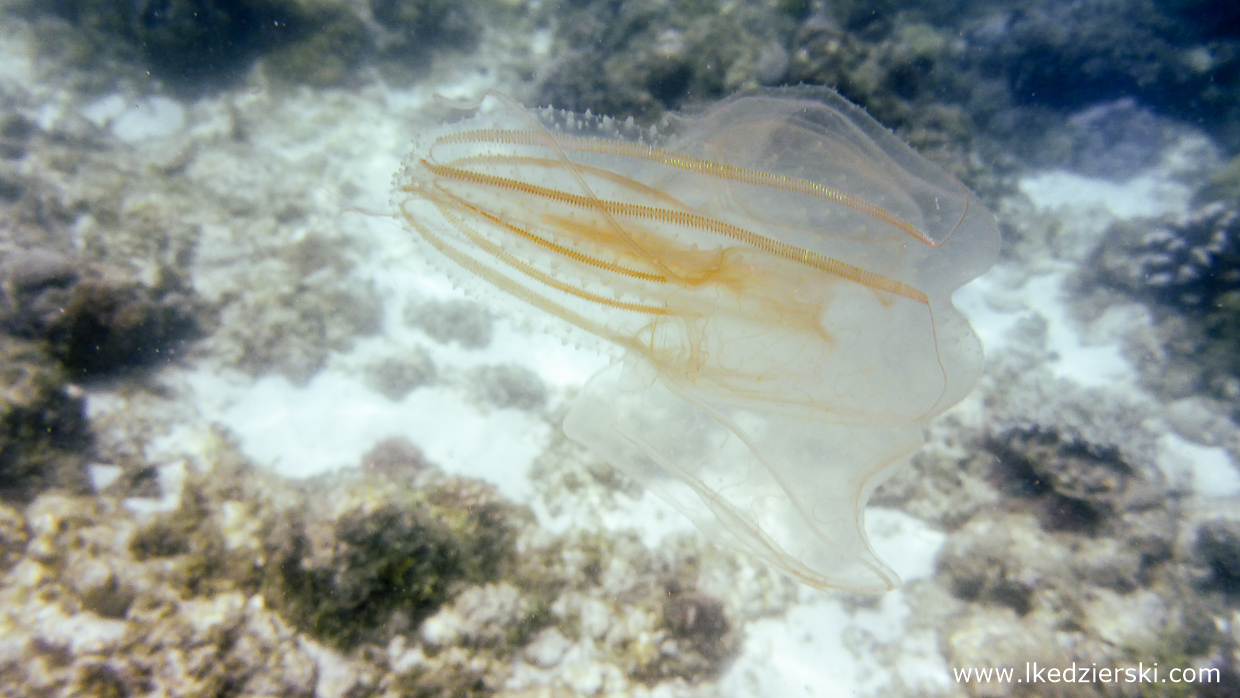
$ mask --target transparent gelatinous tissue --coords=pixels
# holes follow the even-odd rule
[[[864,506],[873,489],[923,443],[921,425],[969,393],[983,365],[980,343],[949,297],[956,288],[988,269],[998,253],[998,232],[992,215],[959,183],[912,151],[864,112],[828,89],[786,88],[737,95],[700,114],[673,118],[655,131],[604,118],[550,110],[528,111],[498,96],[496,107],[421,137],[396,177],[394,203],[422,245],[466,286],[495,301],[510,296],[561,319],[564,333],[601,340],[619,350],[617,361],[586,384],[564,423],[566,433],[673,504],[714,539],[765,559],[784,572],[810,585],[873,592],[895,588],[900,580],[873,554],[864,533]]]

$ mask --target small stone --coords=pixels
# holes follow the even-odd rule
[[[475,374],[476,394],[481,401],[500,408],[513,408],[529,410],[537,410],[545,405],[547,398],[547,389],[539,376],[529,369],[515,365],[501,365],[479,368]]]
[[[453,609],[445,609],[426,619],[422,624],[419,631],[419,637],[427,645],[431,647],[440,647],[455,644],[460,635],[462,620],[459,615]]]
[[[362,458],[362,469],[373,474],[402,478],[410,478],[427,469],[431,464],[421,448],[405,437],[392,437],[381,441],[371,448]]]
[[[430,302],[411,308],[406,314],[406,321],[421,328],[428,336],[442,343],[455,342],[464,348],[475,349],[484,348],[490,344],[492,335],[492,324],[491,317],[483,307],[471,301],[450,300]]]
[[[73,588],[79,595],[85,608],[105,618],[123,619],[134,599],[134,592],[123,583],[107,563],[97,558],[84,560],[70,567],[67,575]]]
[[[572,645],[557,628],[550,628],[540,633],[536,639],[525,648],[524,653],[526,658],[537,666],[544,668],[551,668],[559,664]]]
[[[437,373],[436,367],[429,353],[421,347],[414,347],[404,354],[384,358],[371,364],[363,370],[367,386],[392,400],[400,400],[413,390],[434,381]]]

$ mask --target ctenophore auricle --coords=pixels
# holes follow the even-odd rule
[[[485,101],[473,116],[421,136],[395,177],[394,205],[428,255],[441,260],[464,286],[489,299],[507,295],[555,318],[565,333],[616,348],[617,360],[583,387],[563,424],[565,433],[672,504],[717,542],[757,556],[812,587],[878,592],[898,587],[898,576],[873,554],[864,530],[865,503],[876,486],[923,444],[922,424],[960,401],[972,388],[984,362],[980,342],[951,300],[951,292],[992,266],[1000,237],[993,217],[959,182],[920,156],[857,106],[824,87],[759,90],[734,96],[697,115],[668,118],[657,130],[588,114],[525,109],[498,94]]]

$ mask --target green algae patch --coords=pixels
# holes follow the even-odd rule
[[[149,518],[129,538],[129,552],[136,560],[160,565],[171,575],[170,583],[192,596],[236,590],[263,597],[265,604],[295,628],[335,648],[347,650],[364,643],[385,644],[393,635],[415,631],[420,623],[466,587],[498,580],[514,565],[517,532],[531,517],[525,509],[504,501],[492,487],[479,481],[447,476],[430,467],[411,478],[351,471],[305,480],[288,480],[252,467],[222,438],[209,473],[189,473],[177,509]]]
[[[243,635],[251,623],[271,624],[280,631],[262,635],[307,653],[335,651],[365,685],[380,684],[404,695],[499,695],[517,665],[531,662],[551,672],[575,672],[563,659],[573,646],[588,648],[588,660],[628,686],[714,680],[739,652],[741,611],[728,590],[714,582],[731,562],[687,536],[649,550],[635,534],[580,530],[559,535],[536,525],[530,510],[504,500],[489,483],[443,474],[413,445],[389,438],[362,458],[362,467],[308,479],[288,479],[252,465],[224,431],[201,440],[200,461],[185,465],[182,478],[121,476],[102,496],[119,529],[106,560],[84,555],[80,564],[117,570],[109,577],[100,571],[82,577],[100,580],[80,596],[118,622],[153,624],[151,632],[162,632],[163,623],[184,624],[179,614],[206,613],[225,603]],[[168,500],[170,484],[180,494],[175,506],[161,513],[134,514],[114,505],[121,499]],[[775,584],[792,584],[767,572],[757,575]]]
[[[385,440],[362,459],[363,467],[309,479],[286,479],[249,463],[226,432],[199,433],[193,459],[161,464],[120,457],[152,439],[150,430],[135,427],[125,437],[112,434],[101,445],[124,472],[94,498],[44,492],[22,510],[0,507],[0,563],[9,568],[0,587],[0,629],[26,639],[36,667],[56,656],[52,677],[18,674],[15,683],[44,680],[72,695],[168,686],[167,695],[207,695],[238,685],[245,695],[312,695],[326,666],[357,695],[476,696],[528,695],[504,690],[525,666],[536,665],[552,687],[567,687],[587,670],[619,687],[657,686],[715,679],[739,651],[740,621],[764,607],[760,599],[791,599],[777,590],[793,584],[768,572],[740,572],[732,562],[687,536],[649,550],[635,534],[577,530],[561,535],[535,525],[530,510],[504,500],[485,482],[444,475],[411,444]],[[86,624],[102,638],[88,649],[65,648],[56,629],[33,618]],[[744,578],[746,602],[736,599],[724,580]],[[112,673],[96,673],[100,652],[111,658]],[[192,655],[202,659],[184,672],[182,658]]]
[[[305,84],[318,87],[327,87],[344,83],[372,48],[372,39],[362,19],[348,7],[325,4],[320,7],[308,6],[300,9],[305,15],[297,23],[304,28],[296,39],[282,43],[267,54],[266,61],[273,75],[291,84]]]
[[[295,626],[338,648],[351,648],[366,640],[379,641],[396,633],[409,632],[450,598],[458,586],[496,581],[512,563],[516,533],[509,520],[522,517],[522,510],[501,500],[491,487],[475,481],[444,477],[414,490],[403,484],[367,480],[307,497],[306,505],[284,533],[269,540],[272,552],[266,566],[262,593]]]
[[[191,95],[231,84],[260,58],[268,58],[277,77],[290,83],[325,86],[343,83],[360,63],[374,52],[375,39],[356,5],[338,0],[258,0],[246,3],[233,0],[170,0],[163,2],[104,3],[91,0],[68,0],[45,7],[31,4],[33,13],[50,15],[58,20],[41,25],[47,50],[72,65],[88,68],[100,65],[110,66],[112,73],[123,74],[127,66],[140,65],[152,75],[165,81],[176,92]],[[101,73],[99,80],[116,79]]]
[[[89,429],[84,412],[82,398],[69,387],[65,372],[35,343],[0,335],[0,498],[25,502],[47,487],[58,486],[77,491],[84,490],[85,482],[81,467],[84,451],[90,443]]]

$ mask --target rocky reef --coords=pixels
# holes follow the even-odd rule
[[[1098,303],[1113,303],[1121,299],[1135,299],[1149,308],[1154,326],[1154,356],[1140,363],[1146,383],[1174,400],[1201,395],[1222,403],[1233,403],[1240,394],[1240,264],[1240,198],[1200,202],[1183,216],[1139,219],[1111,226],[1091,257],[1089,271],[1081,280],[1081,289]],[[1208,194],[1215,186],[1210,182],[1200,190]]]
[[[303,481],[288,481],[254,469],[221,437],[209,451],[210,471],[186,473],[178,490],[163,479],[154,492],[122,477],[97,494],[47,489],[27,503],[0,508],[5,579],[0,585],[0,619],[5,635],[0,660],[14,695],[107,693],[189,696],[225,690],[268,695],[522,695],[525,686],[557,687],[568,694],[715,678],[737,652],[736,607],[697,588],[705,567],[692,546],[650,551],[631,538],[579,534],[549,535],[537,527],[528,511],[505,501],[483,482],[443,475],[436,467],[390,444],[367,458],[385,466]],[[136,503],[171,494],[177,505],[145,515]]]

